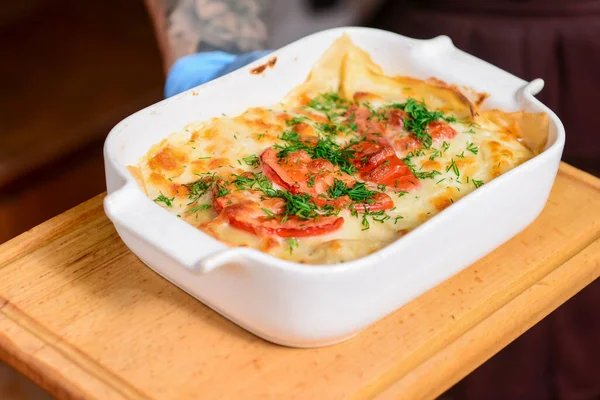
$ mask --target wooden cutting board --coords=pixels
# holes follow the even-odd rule
[[[125,247],[102,210],[103,194],[0,246],[0,357],[59,398],[134,399],[182,399],[301,398],[305,399],[368,398],[434,398],[452,385],[600,275],[600,180],[563,163],[545,211],[530,227],[482,260],[382,320],[352,340],[331,347],[305,350],[285,348],[263,341],[226,320],[151,271]]]

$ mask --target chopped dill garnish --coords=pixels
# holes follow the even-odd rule
[[[354,155],[355,151],[350,149],[349,146],[342,147],[330,137],[321,137],[318,141],[315,147],[308,151],[312,158],[321,158],[329,160],[333,164],[339,167],[343,171],[349,174],[356,172],[356,168],[351,161]]]
[[[203,211],[208,209],[212,207],[211,206],[210,204],[201,204],[199,205],[189,209],[185,212],[186,214],[191,213],[196,213],[199,211]]]
[[[446,172],[449,172],[451,169],[458,178],[460,176],[460,172],[453,158],[451,160],[451,164],[446,167]]]
[[[348,188],[344,182],[334,177],[334,185],[329,187],[328,194],[333,198],[338,198],[347,195],[352,201],[359,202],[365,202],[370,200],[377,192],[369,190],[366,186],[364,182],[357,182],[352,188]]]
[[[315,110],[323,112],[327,114],[330,113],[338,108],[347,108],[350,104],[350,102],[346,100],[341,98],[337,93],[331,92],[329,93],[325,93],[318,96],[311,100],[311,101],[307,106]]]
[[[370,224],[367,217],[371,217],[373,221],[381,223],[383,223],[392,218],[384,210],[373,212],[366,210],[365,211],[362,216],[361,225],[363,226],[362,231],[367,230],[370,228]]]
[[[409,118],[404,121],[404,125],[405,129],[415,135],[421,142],[425,148],[430,148],[432,143],[432,138],[427,129],[429,123],[440,119],[444,119],[448,121],[448,119],[444,117],[442,112],[438,111],[429,111],[426,107],[426,103],[417,101],[413,98],[409,98],[405,103],[396,103],[391,105],[391,107],[403,110]],[[456,121],[454,117],[449,117],[452,122]]]
[[[276,217],[275,213],[270,210],[263,208],[260,209],[271,218],[275,218]]]
[[[168,207],[172,207],[172,202],[174,201],[175,197],[169,198],[165,196],[164,195],[161,191],[159,195],[159,196],[154,199],[154,202],[158,203],[162,202],[163,203]]]
[[[478,154],[478,147],[474,146],[474,144],[470,142],[468,142],[467,150],[471,152],[476,155]]]
[[[417,151],[410,152],[402,159],[404,162],[410,169],[417,179],[423,180],[424,179],[432,179],[439,175],[441,175],[441,171],[434,170],[427,172],[419,171],[412,161],[412,158],[424,155],[424,150],[415,150]]]
[[[304,219],[313,219],[322,215],[317,212],[318,208],[314,203],[309,195],[305,193],[293,194],[291,192],[278,190],[274,197],[278,197],[284,199],[286,203],[285,208],[283,222],[284,222],[291,216],[295,216]]]
[[[299,245],[299,244],[296,238],[288,238],[287,241],[289,247],[290,255],[294,252],[293,251],[294,247],[298,247]]]
[[[301,123],[309,118],[306,117],[304,116],[296,116],[286,121],[286,125],[289,126],[294,126]]]
[[[229,190],[225,187],[219,184],[220,183],[215,183],[215,185],[218,191],[215,193],[215,197],[221,197],[226,195],[229,194]]]
[[[295,151],[304,150],[314,159],[321,158],[325,159],[337,166],[343,171],[349,174],[356,172],[356,168],[351,160],[355,152],[349,147],[356,143],[352,141],[347,145],[343,147],[339,144],[329,135],[321,135],[314,146],[300,140],[300,136],[294,132],[287,130],[282,133],[279,139],[286,142],[286,145],[275,144],[274,148],[278,150],[278,157],[283,158]]]
[[[471,179],[472,183],[474,184],[475,188],[478,188],[484,184],[485,183],[481,180]]]
[[[255,154],[242,158],[242,159],[246,165],[253,167],[255,167],[259,165],[260,163],[260,158]]]
[[[189,200],[188,205],[194,204],[203,196],[207,193],[209,189],[213,186],[215,178],[211,175],[198,179],[197,181],[182,185],[189,191],[188,198]]]
[[[449,116],[444,118],[446,122],[451,123],[457,122],[457,118],[454,116]]]
[[[316,128],[326,135],[337,135],[337,131],[336,126],[330,123],[327,122],[323,123],[321,122],[316,124]]]
[[[245,173],[242,175],[232,175],[234,178],[231,183],[239,190],[260,190],[268,196],[272,197],[276,195],[276,190],[273,189],[272,184],[262,173]]]
[[[441,175],[441,172],[436,170],[431,170],[433,171],[425,172],[415,171],[414,174],[417,178],[418,179],[422,180],[425,179],[434,179],[436,176]]]

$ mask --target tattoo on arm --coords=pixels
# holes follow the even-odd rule
[[[160,0],[166,24],[166,44],[172,60],[191,53],[218,50],[234,53],[242,53],[257,50],[265,49],[267,40],[266,16],[270,0]]]

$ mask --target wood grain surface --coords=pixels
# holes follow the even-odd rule
[[[304,399],[371,398],[434,398],[600,275],[600,180],[563,163],[544,212],[530,227],[489,255],[345,343],[321,349],[292,349],[270,344],[241,329],[152,272],[131,253],[120,240],[103,210],[101,195],[0,246],[0,357],[59,398],[130,399],[179,399],[300,398]]]

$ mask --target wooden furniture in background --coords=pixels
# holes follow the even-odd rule
[[[3,83],[0,95],[0,243],[104,191],[102,144],[109,130],[124,117],[161,99],[163,82],[162,64],[151,26],[142,1],[99,0],[93,1],[63,0],[29,0],[21,2],[7,2],[0,5],[0,47],[3,53],[0,68]]]
[[[0,246],[0,357],[58,397],[117,399],[176,398],[180,399],[281,398],[434,398],[501,349],[600,275],[600,180],[563,163],[544,212],[530,227],[486,257],[382,320],[348,342],[320,349],[292,349],[270,344],[241,329],[152,272],[124,246],[103,211],[101,195]]]

